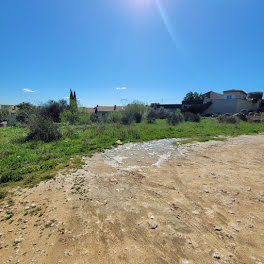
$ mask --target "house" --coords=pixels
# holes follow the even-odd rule
[[[253,111],[257,111],[260,107],[261,101],[252,100],[247,97],[247,93],[242,90],[238,90],[232,89],[234,90],[227,90],[222,93],[224,94],[220,94],[213,92],[209,92],[205,94],[204,95],[204,99],[203,104],[210,102],[212,103],[209,107],[204,113],[205,114],[214,114],[237,113],[241,112],[241,110]]]
[[[92,108],[88,108],[84,107],[82,108],[83,110],[84,111],[88,113],[94,113],[100,115],[98,116],[103,116],[108,113],[113,112],[119,112],[124,110],[126,108],[123,106],[116,106],[118,105],[110,106],[101,106],[97,105],[96,107]]]
[[[15,105],[1,105],[0,103],[0,110],[6,110],[10,112],[13,112],[17,110],[17,106]]]

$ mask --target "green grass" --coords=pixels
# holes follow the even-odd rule
[[[61,126],[63,137],[59,140],[55,142],[46,143],[39,141],[25,141],[28,132],[25,128],[13,127],[0,128],[0,171],[2,186],[11,185],[35,186],[39,181],[52,179],[56,174],[59,169],[67,168],[78,168],[82,163],[81,157],[89,155],[112,147],[117,140],[124,142],[137,142],[168,138],[186,138],[189,140],[207,141],[220,135],[227,136],[237,136],[243,134],[254,134],[264,132],[264,123],[253,123],[239,122],[239,124],[221,124],[212,118],[204,118],[201,123],[182,123],[176,126],[169,126],[165,120],[158,120],[153,124],[141,123],[128,126],[117,124],[100,124],[88,126]]]

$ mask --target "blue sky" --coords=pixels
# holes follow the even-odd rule
[[[137,99],[147,103],[155,102],[172,103],[179,103],[188,91],[205,92],[211,90],[218,92],[228,89],[242,89],[246,91],[264,91],[264,0],[37,0],[2,0],[0,6],[0,104],[16,104],[23,101],[29,101],[37,104],[45,102],[50,99],[58,99],[68,96],[70,88],[76,91],[82,106],[123,104]]]

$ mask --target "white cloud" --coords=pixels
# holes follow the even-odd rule
[[[126,90],[128,88],[126,87],[117,87],[116,90]]]
[[[23,88],[22,90],[27,93],[32,93],[37,92],[28,88]]]

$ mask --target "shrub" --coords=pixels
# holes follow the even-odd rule
[[[263,96],[263,92],[250,92],[252,93],[248,93],[248,98],[259,100],[262,100]]]
[[[65,100],[61,100],[58,102],[50,100],[46,105],[45,105],[40,108],[40,114],[44,117],[52,120],[55,122],[60,122],[60,114],[64,111],[68,109],[67,103]]]
[[[175,125],[179,123],[184,122],[184,117],[180,110],[178,108],[175,113],[174,113],[169,117],[168,122],[171,125]]]
[[[60,115],[60,120],[65,123],[68,123],[72,125],[78,123],[79,121],[79,113],[77,112],[72,112],[69,110],[65,110],[67,111],[63,111]]]
[[[119,112],[111,112],[107,114],[106,117],[106,122],[109,123],[119,123],[121,122],[122,114]]]
[[[5,121],[9,120],[8,119],[9,114],[8,110],[0,110],[0,122]]]
[[[90,116],[90,118],[91,122],[96,123],[98,123],[100,120],[98,115],[94,113],[93,112]]]
[[[147,109],[147,108],[144,104],[137,102],[127,105],[124,111],[122,111],[122,115],[121,122],[124,124],[130,124],[135,121],[136,123],[140,123],[142,120],[143,116],[145,113]]]
[[[153,123],[155,122],[157,117],[157,113],[156,110],[155,110],[152,108],[151,107],[148,111],[146,118],[148,123]]]
[[[90,117],[91,117],[90,113],[80,113],[79,116],[79,124],[82,125],[86,125],[91,124],[91,120]]]
[[[207,110],[212,104],[212,102],[208,102],[204,104],[194,104],[189,107],[185,107],[184,111],[189,112],[196,114],[201,114]]]
[[[156,110],[157,114],[157,118],[160,119],[166,119],[170,116],[170,112],[163,107],[161,107]]]
[[[10,126],[15,126],[17,123],[16,115],[12,113],[10,114],[9,114],[7,122],[8,122],[7,125]]]
[[[21,123],[23,124],[27,124],[29,122],[30,116],[36,113],[37,109],[36,107],[29,103],[25,103],[23,102],[16,107],[18,107],[18,111],[16,113],[16,120]]]
[[[62,136],[57,125],[51,120],[40,115],[34,115],[30,118],[28,126],[30,131],[30,132],[27,138],[29,140],[41,140],[46,142],[50,142],[56,140],[58,140]]]
[[[222,115],[218,117],[218,122],[220,123],[235,124],[239,122],[239,121],[238,117],[234,116],[233,116]]]
[[[201,116],[199,114],[195,114],[190,112],[185,112],[184,115],[184,120],[187,122],[200,122],[201,120]]]

